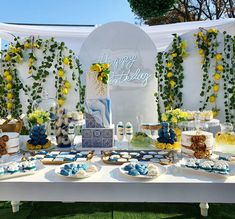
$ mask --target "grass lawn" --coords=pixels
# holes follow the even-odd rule
[[[118,219],[188,219],[201,218],[200,213],[199,204],[160,204],[150,203],[146,204],[136,203],[71,203],[49,202],[24,202],[20,207],[20,212],[13,214],[11,211],[11,206],[9,202],[0,202],[0,219],[66,219],[113,219],[111,218]],[[235,204],[210,204],[208,219],[235,219]]]

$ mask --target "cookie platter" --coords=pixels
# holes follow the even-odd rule
[[[87,178],[91,176],[100,171],[101,167],[98,165],[91,162],[71,162],[73,163],[69,163],[58,166],[55,170],[56,175],[61,176],[59,177],[67,178],[80,179]]]
[[[126,176],[134,178],[143,179],[153,179],[158,177],[161,175],[166,173],[166,167],[163,166],[159,164],[155,164],[150,162],[132,162],[130,163],[126,163],[122,164],[119,168],[120,172]]]
[[[91,160],[94,155],[94,150],[89,150],[71,151],[72,152],[64,151],[60,151],[55,150],[51,151],[42,151],[34,152],[31,156],[26,159],[31,160],[40,160],[43,164],[50,165],[60,165],[65,163],[74,162],[82,162],[86,161]]]
[[[21,161],[19,162],[12,162],[1,164],[0,165],[0,180],[6,179],[19,177],[23,176],[32,175],[36,172],[44,168],[43,164],[39,161]]]
[[[182,170],[190,172],[193,174],[197,173],[201,174],[205,174],[209,176],[218,176],[223,177],[234,176],[235,174],[235,166],[232,164],[224,160],[210,159],[205,159],[187,158],[183,158],[176,166]]]
[[[176,162],[175,156],[175,152],[173,151],[153,150],[144,150],[140,151],[138,150],[110,150],[108,151],[101,151],[101,153],[102,161],[107,164],[120,165],[121,165],[128,162],[146,162],[158,163],[162,165],[166,165],[173,164]]]

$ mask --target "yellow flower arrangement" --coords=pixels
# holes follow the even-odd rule
[[[66,95],[68,94],[68,89],[67,88],[63,88],[62,91],[63,94]]]
[[[167,121],[168,120],[168,116],[164,113],[163,113],[161,118],[163,122],[164,121]]]
[[[168,72],[167,74],[167,78],[171,78],[173,75],[173,73],[172,72]]]
[[[210,103],[214,103],[216,100],[216,96],[214,94],[209,97],[209,101]]]
[[[42,125],[44,123],[45,123],[50,120],[50,113],[39,109],[36,109],[36,110],[29,114],[28,117],[29,122],[33,125],[37,124]]]
[[[109,77],[110,69],[109,71],[110,65],[107,63],[93,63],[90,68],[90,71],[94,72],[98,72],[97,76],[97,80],[103,82],[101,83],[107,84]]]
[[[221,79],[221,75],[219,73],[215,73],[213,76],[214,79],[218,81],[219,80]]]
[[[186,121],[187,119],[187,113],[183,111],[182,110],[177,108],[178,109],[170,110],[169,110],[162,114],[161,119],[162,121],[172,123],[170,124],[175,124],[179,122]]]

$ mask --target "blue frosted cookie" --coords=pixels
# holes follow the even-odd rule
[[[128,171],[128,174],[132,176],[136,176],[141,174],[135,169],[132,169]]]

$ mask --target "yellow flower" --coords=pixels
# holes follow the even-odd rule
[[[66,65],[69,65],[70,63],[70,61],[68,57],[66,57],[63,59],[63,63]]]
[[[63,77],[64,76],[64,72],[63,69],[59,69],[58,71],[58,75],[59,77]]]
[[[177,118],[173,116],[171,119],[172,124],[173,123],[177,123],[178,122]]]
[[[213,86],[213,90],[214,92],[218,92],[220,88],[218,84],[214,84]]]
[[[19,50],[15,47],[11,46],[9,46],[9,51],[12,53],[17,53],[18,51]]]
[[[170,83],[171,88],[174,88],[176,83],[174,80],[171,80]]]
[[[63,99],[58,99],[58,102],[59,106],[65,105],[64,104],[65,100]]]
[[[68,94],[68,89],[67,88],[63,88],[62,93],[66,95]]]
[[[33,58],[29,58],[29,63],[33,63],[34,61],[34,59]]]
[[[31,45],[27,40],[24,44],[24,48],[27,49],[28,49],[32,46]]]
[[[213,76],[215,80],[220,80],[221,76],[219,73],[215,73]]]
[[[11,83],[7,83],[6,85],[6,89],[9,90],[13,89],[12,88],[12,84]]]
[[[172,68],[173,64],[172,62],[168,62],[167,65],[168,68]]]
[[[102,69],[100,65],[101,64],[93,64],[90,69],[91,71],[95,71],[100,72]]]
[[[23,58],[19,55],[17,53],[17,55],[16,59],[17,63],[22,63],[23,62]]]
[[[163,113],[161,118],[163,122],[164,121],[167,121],[168,119],[167,115],[164,113]]]
[[[214,28],[212,28],[208,29],[208,32],[211,33],[217,33],[218,31],[218,30]]]
[[[204,55],[204,50],[203,49],[199,49],[199,53],[200,55]]]
[[[171,78],[173,75],[173,73],[172,72],[168,72],[167,74],[167,78]]]
[[[203,32],[198,32],[199,39],[200,37],[201,39],[204,35]]]
[[[37,43],[33,43],[33,47],[39,49],[40,47],[41,46]]]
[[[219,113],[219,111],[217,110],[212,110],[213,116],[213,118],[217,117]]]
[[[216,68],[216,70],[221,71],[225,70],[223,69],[225,68],[221,65],[217,65]]]
[[[71,87],[71,85],[69,81],[65,81],[64,85],[66,89],[67,88],[70,89]]]
[[[103,69],[109,69],[110,67],[111,66],[107,63],[103,63],[102,66]]]
[[[13,94],[11,93],[7,93],[7,97],[9,100],[13,98]]]
[[[10,71],[9,70],[5,70],[7,71],[4,71],[3,76],[6,77],[9,75],[10,75]]]
[[[36,118],[38,124],[41,124],[39,125],[43,124],[43,118],[37,117],[39,118]]]
[[[8,81],[12,81],[12,76],[11,75],[8,75],[5,77],[6,81],[10,82]]]
[[[102,75],[101,77],[100,75],[98,78],[99,81],[102,81],[103,79]]]
[[[11,60],[11,56],[8,54],[6,54],[4,58],[5,61],[7,62]]]
[[[177,57],[177,53],[173,53],[170,55],[174,58]]]
[[[212,103],[214,103],[216,99],[216,96],[215,95],[211,95],[209,98],[209,102]]]
[[[219,53],[215,55],[215,59],[218,61],[219,61],[223,58],[222,57],[221,53]]]
[[[187,47],[187,40],[186,42],[185,40],[180,43],[181,48],[185,50]]]
[[[12,109],[13,105],[11,102],[8,102],[7,105],[7,109],[10,109],[8,110]]]

